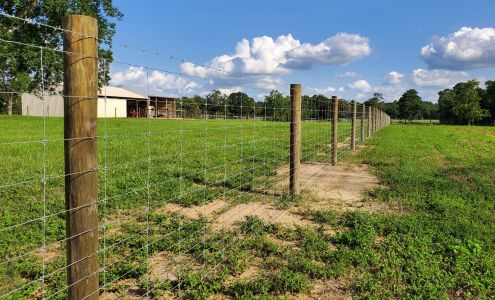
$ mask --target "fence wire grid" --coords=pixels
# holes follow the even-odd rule
[[[86,205],[98,208],[98,225],[79,235],[98,233],[98,250],[81,260],[97,257],[98,269],[80,280],[98,276],[99,288],[91,292],[86,298],[98,295],[105,299],[119,299],[128,297],[159,298],[168,295],[179,298],[188,297],[196,290],[240,273],[249,258],[250,248],[245,243],[244,233],[256,230],[265,223],[276,223],[294,201],[289,189],[290,107],[289,96],[281,95],[283,106],[267,97],[262,101],[255,101],[242,92],[216,98],[205,97],[202,103],[195,102],[189,89],[198,82],[207,82],[213,78],[191,76],[163,68],[116,61],[109,63],[96,57],[100,68],[116,70],[132,67],[143,78],[141,90],[148,94],[142,98],[118,100],[108,96],[107,86],[101,87],[97,99],[92,95],[77,95],[81,99],[98,101],[98,117],[97,122],[98,168],[85,170],[80,173],[98,172],[98,200]],[[0,168],[3,175],[0,184],[0,299],[67,299],[69,287],[79,282],[68,283],[67,242],[76,236],[66,236],[66,214],[84,207],[67,209],[64,192],[67,175],[64,168],[64,121],[59,114],[65,97],[61,88],[45,81],[47,64],[61,59],[64,55],[77,55],[61,49],[2,39],[0,47],[21,47],[38,53],[39,67],[39,86],[31,91],[0,91],[1,96],[13,100],[0,117]],[[350,155],[354,147],[363,143],[391,120],[381,112],[350,101],[339,101],[337,115],[339,120],[334,120],[333,102],[326,98],[302,96],[301,163],[332,164],[332,150],[336,146],[339,161]],[[239,75],[224,76],[225,90],[240,85]],[[160,76],[171,76],[172,86],[157,86],[156,82]],[[270,90],[244,85],[242,91],[270,94]],[[337,145],[332,144],[332,124],[337,123]],[[116,101],[125,101],[125,115],[120,116]],[[310,188],[311,180],[306,180],[301,188],[303,192]],[[260,211],[269,211],[267,215],[260,216]],[[56,70],[63,76],[63,66]]]

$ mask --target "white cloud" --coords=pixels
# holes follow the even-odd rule
[[[336,94],[334,93],[343,93],[345,90],[345,88],[341,86],[342,87],[335,88],[337,87],[328,86],[330,87],[320,88],[313,88],[309,87],[304,89],[304,93],[310,95],[320,94],[323,95],[328,96],[332,96]]]
[[[421,49],[421,55],[423,59],[431,68],[438,69],[442,69],[463,70],[481,68],[491,68],[495,67],[495,28],[490,27],[480,28],[463,27],[445,37],[435,37],[432,42]]]
[[[242,87],[232,87],[230,88],[219,88],[216,90],[221,91],[219,92],[228,96],[233,93],[244,91]]]
[[[347,72],[337,75],[338,78],[343,78],[356,79],[361,77],[361,75],[360,74],[355,72],[347,71]]]
[[[371,49],[368,38],[355,34],[343,33],[339,33],[332,37],[331,37],[316,45],[306,43],[298,47],[291,49],[287,54],[288,61],[285,66],[296,69],[310,69],[314,64],[335,65],[346,65],[354,61],[367,56],[371,54]]]
[[[457,83],[461,81],[467,80],[469,75],[465,72],[461,71],[455,71],[436,69],[431,70],[421,69],[414,69],[412,76],[413,80],[416,85],[422,87],[438,87],[445,88],[450,87]]]
[[[389,84],[393,84],[395,85],[400,84],[403,78],[404,78],[404,74],[402,74],[396,71],[391,71],[384,76],[384,79],[385,83]]]
[[[159,92],[164,92],[177,94],[182,92],[188,94],[195,92],[200,86],[199,84],[191,80],[172,74],[154,70],[147,74],[145,68],[132,66],[127,69],[122,71],[116,72],[111,75],[111,80],[110,84],[115,86],[130,87],[136,87],[145,90],[149,87],[152,91]]]
[[[255,37],[250,41],[244,39],[237,43],[235,54],[226,54],[215,57],[204,65],[198,65],[188,62],[182,64],[181,69],[185,74],[202,77],[223,78],[240,74],[245,75],[249,74],[278,75],[287,74],[296,69],[310,69],[314,64],[337,65],[345,65],[369,55],[371,51],[368,38],[356,34],[340,33],[323,41],[318,44],[302,43],[291,35],[281,35],[274,39],[268,36]]]
[[[358,80],[353,83],[348,85],[351,89],[366,93],[366,92],[370,92],[372,89],[371,85],[365,80]]]

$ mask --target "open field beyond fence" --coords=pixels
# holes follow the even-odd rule
[[[302,299],[322,297],[339,298],[491,298],[495,297],[495,220],[493,212],[495,208],[495,132],[489,127],[396,124],[383,129],[355,155],[349,155],[348,140],[349,122],[344,121],[339,124],[343,165],[367,163],[378,178],[380,187],[370,190],[359,204],[335,209],[336,200],[324,199],[325,205],[316,207],[322,200],[305,191],[295,202],[279,194],[280,172],[288,162],[288,123],[278,122],[211,120],[103,120],[99,122],[100,180],[100,263],[103,268],[100,274],[100,294],[103,299],[124,298],[203,298],[211,296],[230,298],[277,297],[289,296]],[[42,283],[47,298],[62,299],[66,297],[65,259],[65,234],[61,119],[47,118],[47,179],[45,199],[41,181],[42,145],[36,132],[42,120],[37,118],[7,117],[1,121],[3,145],[1,167],[4,174],[11,174],[2,178],[2,261],[0,279],[2,293],[16,290],[5,297],[13,299],[39,296]],[[329,122],[303,122],[303,166],[329,161]],[[46,221],[43,226],[43,198],[47,202]],[[47,250],[43,254],[39,250],[44,243]],[[266,219],[260,211],[271,213]],[[230,217],[239,221],[229,223]]]
[[[162,231],[160,221],[166,222],[172,239],[184,239],[182,243],[187,243],[187,225],[205,229],[207,224],[185,223],[175,220],[163,220],[150,213],[172,203],[184,207],[197,206],[220,199],[233,203],[252,200],[256,195],[255,191],[266,192],[273,185],[277,169],[289,163],[289,123],[252,120],[158,120],[100,119],[98,126],[99,172],[100,256],[105,268],[101,279],[102,283],[138,276],[147,261],[131,259],[136,255],[143,255],[143,251],[156,251],[155,246],[145,242],[141,248],[129,253],[133,246],[123,246],[137,239],[150,238]],[[66,211],[64,197],[63,118],[3,117],[0,123],[1,138],[0,169],[4,175],[1,182],[0,197],[2,212],[0,238],[1,244],[0,291],[14,298],[35,293],[45,283],[54,298],[65,298],[65,223]],[[310,121],[302,125],[302,161],[330,162],[330,122]],[[349,154],[351,122],[343,119],[339,124],[339,154],[341,158]],[[118,234],[122,218],[136,221],[140,225],[133,226],[134,237],[120,245]],[[43,250],[46,245],[53,259],[47,259]],[[288,197],[273,195],[279,202]],[[191,229],[191,238],[199,233]],[[106,266],[106,259],[112,261],[111,266]],[[157,237],[158,244],[167,243]],[[169,241],[174,247],[181,243]],[[122,273],[128,268],[131,275]],[[120,257],[125,253],[131,257]]]

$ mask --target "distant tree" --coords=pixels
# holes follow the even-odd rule
[[[227,104],[227,96],[223,95],[220,91],[216,90],[215,89],[212,93],[207,95],[205,100],[205,104],[207,108],[207,111],[208,115],[211,115],[217,118],[221,115],[227,114],[226,113],[225,105]]]
[[[422,101],[421,97],[420,97],[415,89],[410,89],[403,94],[398,101],[399,111],[399,117],[402,119],[411,121],[419,117],[421,113]]]
[[[489,81],[485,82],[485,85],[486,89],[481,100],[481,108],[487,110],[491,116],[487,116],[487,121],[491,121],[492,124],[495,125],[495,81]]]
[[[421,115],[423,119],[429,119],[431,124],[433,119],[437,119],[438,117],[438,104],[433,103],[428,101],[423,101],[421,106]]]
[[[482,109],[480,105],[481,97],[479,89],[479,82],[475,80],[469,80],[469,81],[456,84],[453,89],[454,93],[454,103],[452,109],[454,114],[461,122],[466,123],[470,125],[474,122],[481,120],[485,117],[489,116],[488,110]]]
[[[438,99],[438,112],[439,118],[441,123],[446,124],[453,124],[457,123],[457,118],[453,111],[454,101],[454,91],[451,89],[445,89],[438,93],[439,98]]]
[[[290,101],[288,97],[286,97],[276,90],[272,90],[269,94],[265,96],[265,100],[266,112],[267,118],[276,121],[287,121],[289,117],[290,107]],[[304,104],[304,98],[303,101]]]
[[[201,108],[203,104],[202,102],[203,98],[199,96],[193,96],[192,98],[184,97],[180,98],[177,104],[177,107],[180,112],[179,111],[179,115],[180,117],[189,118],[193,118],[195,119],[202,118],[202,108]]]
[[[81,14],[95,17],[98,21],[98,34],[101,41],[111,42],[112,38],[115,33],[115,19],[119,19],[124,15],[113,5],[112,0],[9,0],[0,2],[0,12],[34,20],[56,27],[61,27],[62,17],[68,14]],[[39,48],[27,47],[5,43],[0,43],[0,90],[7,92],[34,92],[39,90],[41,81],[40,52]],[[63,45],[61,31],[46,27],[39,27],[16,19],[0,16],[0,38],[53,48],[59,48]],[[62,75],[63,54],[50,51],[45,51],[43,55],[44,79],[46,90],[53,92],[55,88],[62,80]],[[99,54],[100,62],[105,61],[109,64],[112,60],[112,52],[111,47],[99,47]],[[6,102],[1,104],[7,107],[8,114],[12,114],[12,108],[18,94],[9,94],[0,99]],[[109,80],[109,67],[100,69],[100,84],[106,84]]]
[[[397,100],[394,101],[389,103],[383,103],[382,106],[383,111],[387,114],[393,119],[395,119],[399,118],[399,105]]]
[[[245,118],[253,116],[255,105],[254,99],[250,97],[246,94],[242,92],[237,92],[229,95],[228,100],[228,109],[231,116],[238,118]]]
[[[382,107],[384,98],[382,93],[376,92],[372,95],[374,96],[370,98],[366,101],[364,103],[367,107],[371,107],[370,106],[378,109],[383,110]]]

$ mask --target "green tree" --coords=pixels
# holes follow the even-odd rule
[[[389,103],[383,103],[382,106],[383,111],[387,114],[393,119],[395,119],[399,118],[399,105],[397,100],[394,101]]]
[[[423,101],[422,103],[421,114],[423,119],[429,119],[431,124],[433,119],[437,119],[438,117],[438,104],[433,103],[428,101]]]
[[[274,121],[287,121],[289,117],[290,107],[290,101],[288,97],[286,97],[276,90],[272,90],[269,94],[265,96],[266,115],[268,119],[272,119]]]
[[[469,81],[456,84],[453,89],[454,93],[454,101],[453,105],[452,110],[454,114],[461,122],[466,123],[470,125],[474,122],[478,121],[489,115],[488,110],[482,109],[480,105],[481,97],[479,89],[479,82],[475,80],[469,80]]]
[[[250,117],[254,115],[255,103],[254,99],[250,97],[246,94],[242,92],[236,92],[229,95],[228,100],[228,109],[232,117],[237,118],[241,118]]]
[[[100,43],[107,45],[99,48],[100,64],[105,61],[108,65],[112,60],[111,40],[115,33],[115,19],[119,19],[124,15],[113,5],[112,0],[6,0],[0,2],[0,12],[16,16],[20,18],[26,18],[55,27],[61,27],[62,17],[68,14],[82,14],[97,17]],[[0,89],[5,92],[14,92],[18,93],[39,91],[41,79],[41,52],[39,48],[18,45],[4,42],[0,42]],[[60,48],[63,42],[60,30],[43,26],[38,26],[17,19],[0,16],[0,38],[50,48]],[[47,91],[53,92],[62,79],[63,54],[47,50],[43,52],[43,79]],[[101,85],[109,81],[109,70],[108,66],[101,67],[99,77]],[[11,94],[11,96],[0,98],[8,103],[1,103],[7,106],[10,114],[13,103],[20,94]]]
[[[203,98],[199,96],[196,95],[191,98],[185,97],[180,98],[180,99],[177,104],[179,112],[179,116],[185,118],[191,118],[195,119],[202,118],[202,112]]]
[[[223,115],[226,113],[225,110],[225,106],[227,102],[227,97],[217,90],[214,90],[212,93],[206,96],[206,104],[208,112],[208,114],[215,116],[217,119],[219,115]]]
[[[495,81],[489,81],[485,82],[485,85],[486,89],[480,104],[482,108],[487,110],[490,114],[491,120],[493,125],[495,125]]]
[[[454,98],[454,91],[451,89],[445,89],[438,93],[439,98],[438,99],[438,111],[440,122],[444,124],[453,124],[458,122],[454,113],[453,114]]]
[[[410,89],[403,94],[398,101],[399,111],[399,117],[405,120],[409,120],[410,122],[414,119],[418,118],[421,113],[422,101],[421,97],[420,97],[415,89]]]
[[[367,107],[371,107],[370,106],[378,109],[383,110],[383,106],[382,108],[384,97],[383,99],[383,94],[378,92],[375,92],[371,98],[364,102],[364,103]]]

